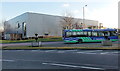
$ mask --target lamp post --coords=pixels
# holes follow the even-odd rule
[[[83,7],[83,26],[84,24],[83,28],[85,28],[85,7],[87,7],[87,5],[86,5],[84,6]]]

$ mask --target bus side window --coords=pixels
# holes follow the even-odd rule
[[[67,37],[71,36],[71,32],[66,32],[66,37]]]
[[[92,36],[98,36],[97,32],[93,31],[92,34]]]
[[[104,33],[102,32],[98,32],[98,36],[104,36]]]
[[[83,32],[81,31],[79,32],[77,32],[77,34],[78,36],[83,35]]]
[[[116,36],[117,34],[117,32],[115,31],[110,31],[110,35],[112,36]]]
[[[104,32],[104,36],[110,36],[110,32],[108,31],[106,32]]]
[[[88,31],[88,36],[91,36],[92,32],[91,34],[91,31]]]
[[[84,31],[84,36],[88,36],[88,35],[87,31]]]
[[[74,36],[78,34],[76,32],[72,32],[73,37]]]

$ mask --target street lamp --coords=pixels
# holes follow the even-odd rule
[[[85,28],[85,7],[87,7],[87,5],[83,6],[83,24]]]

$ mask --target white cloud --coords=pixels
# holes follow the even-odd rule
[[[87,2],[92,3],[90,2],[94,3],[92,2],[97,3],[95,2],[99,3],[104,2],[109,2],[120,1],[118,0],[2,0],[2,2],[85,2],[86,3]]]
[[[74,9],[73,13],[77,14],[81,12],[79,10],[75,10]]]
[[[87,12],[86,18],[96,20],[98,20],[101,24],[102,22],[105,27],[113,28],[117,28],[118,26],[118,10],[117,3],[114,3],[112,4],[107,7],[99,9],[96,9],[90,12],[89,11],[89,15]]]
[[[69,7],[71,5],[67,3],[66,3],[62,5],[64,6],[62,7]]]

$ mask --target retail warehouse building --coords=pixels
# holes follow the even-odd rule
[[[61,22],[61,17],[64,18],[61,16],[49,15],[45,14],[33,13],[28,12],[26,13],[25,13],[16,17],[5,22],[5,39],[19,39],[33,37],[35,36],[35,32],[36,33],[40,36],[45,36],[43,35],[48,34],[50,36],[62,36],[62,29],[61,24],[60,20]],[[98,28],[99,26],[99,25],[98,21],[90,20],[85,20],[85,23],[87,27]],[[80,25],[83,21],[83,19],[76,18],[74,18],[78,21],[77,26],[80,27]],[[75,26],[77,25],[72,25]],[[74,29],[76,29],[75,27]],[[77,29],[79,29],[78,27]]]

